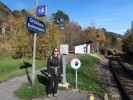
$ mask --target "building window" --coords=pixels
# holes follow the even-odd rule
[[[84,53],[87,53],[87,48],[86,47],[82,48],[84,49]]]

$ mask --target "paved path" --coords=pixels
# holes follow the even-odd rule
[[[26,80],[26,76],[21,76],[14,78],[10,80],[4,82],[0,84],[0,100],[21,100],[14,95],[14,91],[18,89],[22,84],[26,82],[27,78]]]
[[[57,97],[53,97],[47,98],[45,97],[34,99],[31,100],[89,100],[89,96],[90,98],[89,94],[85,93],[81,93],[77,91],[67,90],[65,91],[59,91],[59,95]],[[97,97],[95,97],[95,100],[102,100]]]

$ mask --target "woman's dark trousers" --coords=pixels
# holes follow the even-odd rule
[[[59,77],[55,75],[52,75],[49,79],[49,81],[47,89],[47,93],[50,94],[56,94],[57,93],[58,85],[59,81],[58,83]]]

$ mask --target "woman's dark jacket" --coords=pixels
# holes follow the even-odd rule
[[[47,65],[47,70],[50,75],[54,75],[59,76],[61,75],[63,71],[61,70],[63,70],[62,65],[62,61],[61,56],[53,57],[55,56],[51,56],[48,58]]]

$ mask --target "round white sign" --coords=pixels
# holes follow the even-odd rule
[[[77,58],[75,58],[71,60],[71,66],[73,69],[77,69],[80,68],[81,64],[80,60]]]

